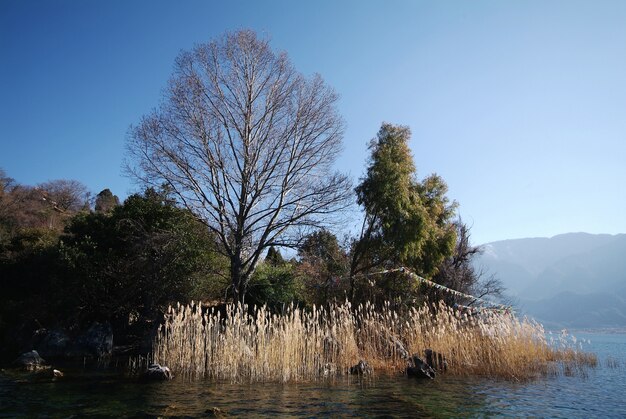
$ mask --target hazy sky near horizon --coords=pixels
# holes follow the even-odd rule
[[[435,172],[444,178],[464,220],[472,226],[475,243],[522,237],[549,236],[565,232],[626,233],[626,1],[232,1],[224,2],[192,1],[0,0],[0,168],[21,183],[33,185],[57,178],[78,179],[96,193],[107,187],[122,198],[138,188],[121,173],[127,129],[157,105],[178,53],[234,29],[249,28],[271,38],[273,49],[286,51],[297,69],[308,76],[317,72],[342,96],[338,107],[347,125],[339,168],[350,173],[356,182],[364,172],[368,155],[367,144],[384,121],[410,126],[413,134],[411,145],[420,178]]]

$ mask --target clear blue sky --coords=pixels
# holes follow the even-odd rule
[[[105,1],[83,0],[18,1],[0,0],[0,167],[19,182],[32,185],[58,178],[77,179],[96,193],[107,187],[123,198],[136,188],[121,172],[127,128],[157,105],[177,53],[233,29],[252,28],[271,37],[273,48],[287,51],[297,69],[306,74],[317,72],[341,95],[340,110],[346,121],[345,150],[338,164],[357,180],[363,173],[368,153],[365,145],[376,133],[382,121],[409,125],[413,131],[412,148],[420,177],[436,171],[450,186],[449,196],[460,203],[460,215],[472,225],[475,243],[518,237],[549,236],[565,232],[626,233],[626,1],[221,1]]]

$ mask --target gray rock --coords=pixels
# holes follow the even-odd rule
[[[70,343],[70,339],[63,331],[56,329],[49,330],[49,329],[42,328],[35,331],[32,340],[32,347],[42,356],[48,358],[64,357],[67,353]]]
[[[32,350],[32,351],[24,353],[15,360],[13,364],[18,367],[31,371],[33,371],[50,368],[45,361],[39,354],[36,350]]]
[[[397,355],[406,360],[410,359],[409,358],[409,353],[405,348],[403,344],[399,339],[394,336],[390,336],[390,341],[393,346],[395,350]]]
[[[167,366],[163,366],[156,364],[149,364],[147,371],[143,374],[143,378],[147,380],[157,381],[170,380],[174,378],[170,370]]]
[[[418,378],[433,379],[435,378],[435,370],[415,354],[411,358],[409,365],[406,370],[407,375]]]
[[[31,338],[32,346],[38,353],[47,358],[102,358],[110,356],[113,350],[113,333],[110,323],[93,323],[88,329],[78,333],[71,337],[63,329],[51,329],[41,328],[35,331]]]
[[[228,417],[227,413],[219,408],[217,407],[211,407],[213,408],[205,410],[205,415],[208,417],[218,417],[216,418]]]
[[[335,365],[331,363],[327,363],[320,367],[320,371],[323,377],[328,377],[336,374],[337,373]]]
[[[91,356],[99,358],[109,356],[111,355],[113,348],[113,334],[111,326],[109,323],[94,323],[88,328],[86,332],[78,337],[72,346],[71,353],[72,356]]]
[[[47,381],[51,380],[49,379],[55,380],[61,377],[64,375],[60,370],[54,369],[51,367],[47,367],[46,369],[42,369],[35,371],[35,376],[39,379]]]
[[[372,369],[366,361],[362,360],[360,360],[355,366],[351,367],[350,368],[349,373],[355,375],[368,375],[372,373],[373,371]]]

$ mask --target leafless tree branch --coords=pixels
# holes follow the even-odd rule
[[[233,297],[243,299],[249,279],[264,249],[273,244],[297,246],[300,232],[327,225],[335,214],[348,207],[351,200],[351,184],[346,176],[333,172],[333,165],[341,147],[343,123],[336,110],[337,96],[318,75],[308,80],[294,70],[285,53],[275,54],[266,40],[259,39],[252,31],[238,31],[179,55],[162,105],[131,128],[127,149],[132,162],[127,168],[131,174],[144,183],[155,186],[166,183],[180,201],[215,233],[225,254],[230,258]]]

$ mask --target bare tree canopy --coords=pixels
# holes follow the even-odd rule
[[[471,245],[470,227],[459,218],[453,223],[456,231],[456,241],[453,254],[446,258],[433,278],[435,282],[461,292],[482,298],[486,296],[490,296],[502,300],[504,296],[504,288],[502,282],[494,275],[486,275],[482,268],[475,267],[474,258],[483,252],[483,247]],[[430,299],[435,300],[444,298],[449,305],[456,303],[468,303],[465,299],[459,300],[458,296],[449,294],[444,295],[437,290],[431,290]]]
[[[35,187],[18,184],[0,168],[0,223],[6,229],[16,231],[20,229],[41,228],[58,231],[62,231],[67,220],[78,212],[89,210],[90,193],[87,187],[78,181],[61,179],[42,183]]]
[[[333,164],[341,149],[343,123],[336,109],[337,95],[317,75],[308,80],[295,70],[284,53],[273,53],[267,40],[259,39],[253,31],[241,31],[227,34],[217,41],[197,46],[192,52],[182,52],[175,62],[175,69],[161,106],[130,130],[128,151],[134,166],[128,165],[130,172],[146,184],[156,186],[166,184],[183,204],[216,233],[223,251],[230,258],[233,297],[243,299],[248,281],[264,249],[270,246],[295,246],[302,232],[328,224],[331,215],[350,204],[352,187],[347,177],[333,171]]]
[[[89,209],[89,202],[91,194],[86,186],[79,181],[73,180],[60,179],[41,184],[37,187],[42,191],[42,198],[50,203],[56,210],[61,212],[72,211],[76,212],[82,209]]]

